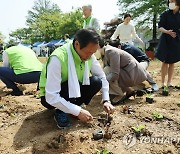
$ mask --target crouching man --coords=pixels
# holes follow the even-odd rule
[[[3,65],[4,66],[0,67],[0,78],[3,83],[6,84],[7,88],[13,89],[12,90],[12,92],[6,94],[8,95],[9,94],[14,96],[18,96],[23,95],[23,92],[17,87],[17,83],[23,84],[38,83],[42,68],[42,64],[37,58],[34,52],[34,51],[27,47],[21,46],[12,46],[4,51],[3,54]]]
[[[99,63],[93,55],[99,47],[99,42],[100,36],[92,29],[82,29],[77,32],[74,38],[73,42],[70,42],[61,47],[57,48],[50,56],[46,65],[43,70],[40,78],[40,82],[41,102],[43,106],[49,109],[56,109],[54,117],[58,127],[67,127],[71,125],[69,119],[69,114],[71,114],[78,117],[81,121],[88,122],[93,120],[93,116],[86,110],[81,108],[81,106],[84,102],[87,106],[94,95],[102,89],[103,106],[106,112],[110,114],[114,113],[114,108],[111,104],[109,100],[109,85],[105,75]]]

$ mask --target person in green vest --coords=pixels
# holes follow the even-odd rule
[[[77,117],[82,121],[89,122],[93,120],[93,116],[86,110],[81,107],[83,103],[88,105],[94,95],[102,89],[102,94],[103,106],[106,112],[110,114],[114,112],[114,108],[109,100],[109,85],[105,75],[99,63],[94,55],[93,55],[99,47],[99,41],[100,37],[98,33],[93,29],[88,28],[79,30],[75,35],[74,40],[56,49],[50,56],[47,62],[42,71],[40,79],[40,88],[41,104],[48,109],[56,109],[54,118],[59,128],[63,127],[67,127],[71,126],[70,119],[69,115],[73,115]]]
[[[7,88],[13,89],[12,90],[12,92],[8,93],[14,96],[18,96],[23,95],[22,91],[17,87],[16,83],[24,84],[37,83],[39,80],[40,74],[42,70],[42,64],[37,58],[34,52],[34,51],[27,47],[23,46],[13,46],[11,47],[6,49],[3,53],[3,65],[4,66],[0,67],[0,78],[3,83],[6,84]]]
[[[100,32],[100,25],[97,19],[93,17],[92,16],[92,6],[90,5],[83,5],[82,7],[84,18],[85,16],[83,24],[83,28],[89,28],[87,27],[95,29],[97,32]]]
[[[87,4],[89,5],[84,5],[82,6],[83,14],[85,18],[84,17],[83,28],[89,28],[87,27],[92,28],[95,30],[96,30],[96,32],[100,33],[100,25],[97,19],[93,17],[92,16],[92,5],[91,5]],[[100,63],[102,63],[101,56],[98,50],[97,50],[95,54],[96,57]]]

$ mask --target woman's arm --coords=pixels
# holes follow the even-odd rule
[[[165,28],[161,27],[158,29],[163,33],[167,34],[174,38],[176,37],[176,32],[173,32],[173,30],[166,30]]]
[[[132,24],[132,31],[131,31],[134,38],[136,38],[143,46],[144,44],[144,42],[142,40],[137,34],[134,26]]]

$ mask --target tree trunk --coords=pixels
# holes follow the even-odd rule
[[[156,25],[157,21],[157,14],[158,13],[154,12],[153,17],[153,36],[152,40],[157,40],[157,29]]]

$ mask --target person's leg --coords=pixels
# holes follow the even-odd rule
[[[167,86],[171,86],[171,81],[173,76],[174,68],[174,64],[169,64],[168,73],[168,77]]]
[[[163,62],[162,61],[161,73],[161,77],[162,87],[163,87],[165,82],[165,78],[167,74],[168,68],[168,64]]]
[[[60,128],[67,127],[71,126],[71,124],[69,120],[68,114],[67,114],[62,111],[58,109],[57,108],[54,114],[54,120],[55,120],[58,127]],[[46,102],[45,96],[42,96],[41,99],[41,103],[43,106],[49,110],[52,110],[56,108],[50,105],[50,104]]]
[[[91,77],[90,78],[90,85],[82,85],[80,82],[81,97],[79,98],[69,98],[69,94],[68,81],[65,82],[61,84],[61,88],[60,95],[62,97],[67,101],[71,101],[70,102],[79,106],[83,104],[83,103],[88,104],[92,98],[102,87],[102,83],[100,79],[97,77],[93,76]],[[69,120],[68,114],[67,114],[62,111],[58,109],[56,109],[55,115],[54,117],[58,127],[66,127],[71,126],[71,124]],[[41,97],[41,104],[45,107],[49,109],[53,109],[54,107],[47,103],[45,99],[45,97]]]
[[[102,83],[101,79],[96,76],[92,76],[91,78],[90,76],[90,85],[84,85],[80,84],[81,96],[77,101],[79,101],[79,103],[83,104],[84,102],[87,106],[89,104],[94,95],[98,93],[101,89],[102,87]]]
[[[122,97],[124,94],[122,91],[123,90],[119,87],[118,82],[119,81],[115,81],[113,82],[109,82],[109,93],[113,95],[120,96]]]
[[[153,79],[149,72],[147,70],[147,80],[152,87],[152,88],[154,91],[158,91],[159,89],[157,84]],[[140,62],[141,65],[146,71],[147,69],[149,65],[150,64],[146,61],[142,62]]]
[[[50,110],[51,110],[56,108],[50,105],[50,104],[46,102],[45,96],[42,96],[41,99],[41,104],[46,108]]]
[[[146,61],[142,61],[144,62],[140,62],[140,64],[146,71],[147,69],[149,65],[150,64]]]
[[[8,88],[12,89],[14,93],[17,93],[17,95],[21,93],[20,92],[22,93],[19,89],[15,83],[16,79],[16,75],[12,69],[8,67],[0,67],[0,78],[2,81],[2,82],[6,84],[7,88]]]
[[[39,81],[40,76],[41,72],[39,71],[36,71],[27,73],[20,74],[15,76],[15,82],[22,84],[23,84],[38,83]]]
[[[67,100],[67,101],[71,101],[70,102],[79,106],[83,104],[83,103],[88,104],[89,104],[89,103],[94,95],[98,92],[99,92],[102,87],[102,83],[101,79],[97,78],[99,77],[93,76],[91,77],[90,78],[90,85],[82,85],[82,83],[78,83],[80,84],[81,97],[77,98],[69,98],[68,86],[68,82],[63,82],[65,83],[61,84],[61,89],[60,96]]]
[[[147,70],[147,80],[152,87],[152,88],[154,91],[158,91],[159,89],[158,85],[157,84],[153,79],[149,72]]]

